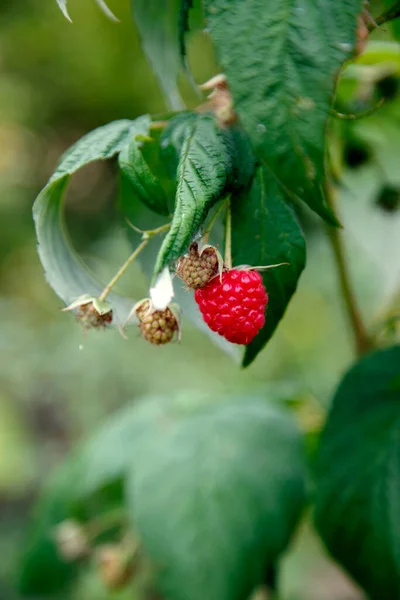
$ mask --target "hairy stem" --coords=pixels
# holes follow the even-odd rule
[[[351,326],[353,334],[355,347],[358,356],[361,356],[373,348],[373,344],[371,339],[362,319],[353,289],[351,283],[343,243],[342,232],[339,228],[333,227],[327,227],[328,235],[335,260],[338,274],[341,291],[349,322]],[[328,198],[330,207],[333,212],[335,208],[332,190],[328,191]]]
[[[369,31],[372,31],[381,25],[385,23],[400,17],[400,2],[396,2],[393,6],[388,9],[381,15],[375,18],[374,21],[370,21],[367,26]]]

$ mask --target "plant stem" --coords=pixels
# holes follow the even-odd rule
[[[149,242],[150,236],[149,236],[144,239],[136,249],[129,257],[104,289],[99,298],[100,301],[104,301],[114,286],[123,275],[126,271],[130,265]]]
[[[339,280],[340,286],[347,314],[353,333],[355,347],[358,356],[361,356],[373,348],[373,344],[362,319],[351,283],[343,244],[342,233],[339,228],[327,226],[327,232],[335,259]],[[334,203],[332,190],[328,190],[327,196],[329,205],[334,213]]]
[[[370,32],[386,22],[393,20],[400,17],[400,2],[396,2],[392,7],[388,9],[381,15],[374,19],[374,21],[369,22],[367,26]]]
[[[116,274],[111,280],[100,295],[99,298],[100,301],[104,301],[107,297],[114,286],[118,281],[124,274],[130,265],[136,258],[145,247],[148,243],[151,238],[156,235],[160,233],[169,229],[172,223],[165,224],[155,229],[151,230],[143,231],[137,228],[131,223],[127,220],[128,224],[137,232],[142,234],[142,241],[133,253],[129,257],[125,262],[120,268]]]
[[[221,213],[224,208],[228,206],[229,202],[229,198],[228,200],[225,199],[218,208],[215,212],[210,221],[206,229],[204,230],[202,238],[204,243],[208,243],[208,241],[209,235],[217,219]]]
[[[227,208],[226,216],[225,235],[225,254],[224,261],[227,268],[230,269],[232,268],[232,264],[231,241],[231,206],[230,199]]]
[[[103,514],[94,519],[86,525],[86,530],[90,538],[90,539],[94,539],[106,532],[116,527],[120,527],[126,523],[127,519],[126,515],[122,509],[119,508],[112,511]]]

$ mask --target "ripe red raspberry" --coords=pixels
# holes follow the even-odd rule
[[[241,344],[249,344],[265,323],[265,311],[268,301],[268,297],[263,284],[261,275],[255,271],[233,269],[222,274],[222,280],[217,276],[203,288],[195,291],[195,299],[198,304],[205,322],[209,325],[210,329],[218,333],[232,343]]]
[[[136,314],[139,321],[139,325],[142,335],[146,340],[155,345],[162,345],[170,342],[175,334],[179,329],[178,320],[170,308],[167,308],[163,310],[153,310],[151,309],[149,300],[144,300],[136,309]]]
[[[189,288],[196,289],[203,287],[218,273],[219,265],[218,257],[216,249],[211,246],[206,246],[200,254],[197,243],[192,243],[188,254],[180,258],[176,269],[176,273],[186,284]]]

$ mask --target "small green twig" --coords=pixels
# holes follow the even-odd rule
[[[336,109],[331,109],[331,114],[336,117],[343,120],[356,120],[364,118],[374,113],[384,104],[386,99],[382,97],[375,106],[367,110],[357,114],[353,113],[341,113],[335,110]]]
[[[114,286],[124,274],[130,265],[137,257],[144,248],[148,244],[150,237],[145,237],[142,241],[135,251],[134,251],[120,268],[116,274],[111,280],[100,295],[99,298],[100,301],[104,301]]]
[[[336,263],[342,294],[348,317],[353,333],[357,355],[361,356],[373,348],[373,343],[365,326],[360,313],[352,287],[348,270],[348,266],[346,261],[342,238],[342,233],[339,228],[327,226],[327,231]],[[335,212],[334,200],[332,190],[328,190],[327,197],[329,207]]]
[[[168,230],[171,226],[171,223],[167,223],[155,229],[151,230],[142,230],[138,228],[130,222],[128,218],[126,218],[126,221],[131,228],[138,233],[142,234],[142,238],[143,240],[148,239],[163,232]]]
[[[123,526],[127,521],[126,515],[124,511],[119,508],[103,514],[90,521],[85,527],[88,537],[92,540],[98,537],[108,531],[117,527]]]
[[[381,15],[370,21],[367,25],[369,32],[371,32],[383,24],[390,21],[400,18],[400,2],[396,2],[392,7],[388,9]]]
[[[225,252],[224,261],[227,268],[230,269],[232,268],[232,253],[231,236],[232,238],[231,231],[231,209],[230,198],[227,207],[226,215],[225,234]]]

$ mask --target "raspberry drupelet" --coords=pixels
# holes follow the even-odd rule
[[[268,296],[264,287],[261,275],[257,271],[232,269],[222,274],[222,278],[216,276],[204,287],[195,291],[195,298],[205,321],[211,329],[219,334],[232,343],[245,345],[250,343],[264,325],[265,321],[265,311],[268,301]]]

